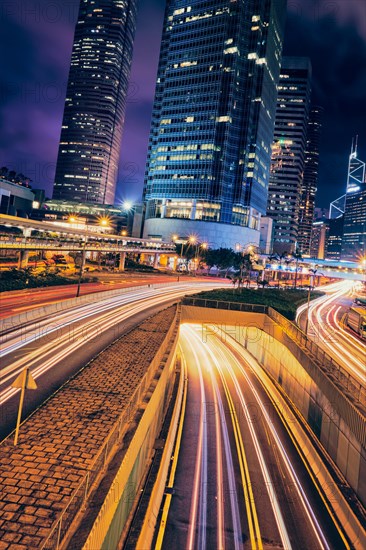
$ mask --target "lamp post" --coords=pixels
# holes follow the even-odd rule
[[[309,269],[309,270],[312,274],[310,277],[308,290],[307,303],[306,315],[305,328],[305,333],[306,339],[308,334],[309,316],[310,301],[311,295],[311,290],[313,285],[314,277],[317,272],[317,269]]]
[[[81,262],[79,276],[78,280],[78,284],[77,288],[76,297],[79,297],[80,293],[80,289],[83,272],[84,271],[85,257],[86,252],[85,250],[86,244],[86,240],[84,240],[83,244]]]

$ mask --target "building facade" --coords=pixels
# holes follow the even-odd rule
[[[359,191],[347,194],[344,218],[342,245],[342,252],[341,256],[342,260],[359,261],[366,257],[366,182]]]
[[[301,250],[303,255],[311,255],[310,250],[312,226],[315,212],[315,200],[318,182],[319,158],[323,108],[319,106],[311,106],[307,128],[307,134],[304,171],[299,210],[299,223],[297,241],[297,247]]]
[[[104,204],[113,204],[116,184],[129,75],[131,62],[136,20],[137,0],[81,0],[74,39],[57,163],[53,199],[59,199]]]
[[[252,2],[223,0],[209,1],[194,0],[188,4],[180,0],[167,0],[149,145],[144,191],[146,210],[144,235],[171,239],[173,234],[183,238],[193,234],[213,247],[243,245],[250,242],[258,244],[260,217],[265,214],[276,101],[286,4],[286,0],[256,0]]]
[[[22,217],[27,217],[30,211],[32,210],[35,199],[35,193],[30,187],[12,182],[1,178],[0,181],[0,213],[3,214]]]
[[[349,159],[347,186],[345,204],[342,246],[342,251],[341,256],[343,260],[359,261],[366,257],[366,192],[365,169],[365,163],[358,158],[357,145],[357,140],[352,145],[351,153]]]
[[[326,259],[339,260],[341,259],[342,246],[343,232],[344,218],[344,214],[335,218],[330,218],[328,222],[329,228],[327,235],[326,248],[325,255]]]
[[[267,213],[274,221],[274,238],[273,249],[275,253],[294,252],[298,248],[298,237],[300,218],[300,207],[304,185],[304,177],[311,90],[311,67],[309,58],[299,57],[284,57],[282,61],[280,80],[278,88],[278,93],[271,170],[268,195]]]
[[[329,220],[323,220],[319,221],[314,221],[312,225],[311,237],[310,241],[309,256],[312,258],[321,259],[325,259],[326,255],[326,245],[328,240],[329,226]]]

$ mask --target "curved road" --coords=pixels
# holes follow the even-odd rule
[[[163,536],[161,528],[157,548],[169,548],[203,549],[207,548],[228,549],[273,549],[280,548],[301,550],[335,549],[350,548],[339,526],[333,522],[331,515],[300,458],[293,442],[281,421],[276,408],[265,389],[259,369],[256,373],[245,352],[230,336],[224,341],[214,335],[207,341],[202,341],[202,329],[197,325],[182,325],[180,342],[183,359],[187,364],[188,386],[186,410],[172,498]]]
[[[351,281],[343,281],[320,288],[326,295],[310,303],[309,313],[308,336],[331,356],[361,384],[366,385],[366,343],[343,322],[346,314],[353,301],[355,283]],[[303,305],[298,310],[297,321],[301,328],[305,327],[306,312],[307,306]]]
[[[35,322],[31,320],[21,327],[1,334],[0,421],[0,439],[11,432],[15,424],[19,390],[10,386],[24,368],[29,368],[38,385],[38,390],[26,392],[23,418],[36,408],[64,382],[113,341],[155,311],[167,306],[186,294],[217,287],[219,284],[192,282],[144,288],[135,288],[116,296],[103,299],[54,313]]]

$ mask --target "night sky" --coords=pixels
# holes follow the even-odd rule
[[[71,51],[79,0],[2,0],[0,7],[0,150],[0,166],[7,166],[30,177],[34,187],[43,187],[51,197]],[[286,29],[284,53],[288,55],[310,56],[313,67],[313,101],[325,108],[321,153],[321,162],[317,206],[325,207],[345,190],[348,158],[352,137],[359,133],[359,158],[366,159],[366,0],[288,0],[289,6]],[[140,200],[142,187],[165,1],[161,0],[140,0],[140,7],[120,164],[120,172],[116,203],[125,199]]]

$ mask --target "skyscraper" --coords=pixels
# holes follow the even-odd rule
[[[349,260],[358,261],[366,257],[366,192],[365,169],[365,163],[358,158],[357,144],[357,140],[352,145],[351,153],[349,158],[349,162],[345,206],[341,257],[345,260]]]
[[[194,0],[188,4],[179,0],[168,0],[165,15],[156,89],[150,136],[144,192],[146,204],[145,236],[172,238],[174,233],[183,239],[193,233],[213,247],[242,245],[259,242],[260,215],[265,213],[279,69],[281,56],[286,0],[267,0],[241,1],[220,0],[210,1]]]
[[[273,249],[275,253],[293,252],[298,248],[297,244],[300,215],[300,203],[304,181],[305,159],[311,88],[311,67],[309,58],[299,57],[283,57],[278,92],[271,171],[268,195],[267,215],[274,219],[274,236]]]
[[[315,106],[311,106],[307,128],[307,134],[304,172],[299,209],[299,224],[297,240],[298,248],[306,255],[310,255],[310,250],[312,227],[314,216],[315,202],[315,198],[317,190],[319,161],[320,140],[322,120],[323,107]]]
[[[95,203],[112,204],[114,200],[129,74],[131,62],[136,18],[137,0],[81,0],[74,39],[56,171],[53,198]]]

